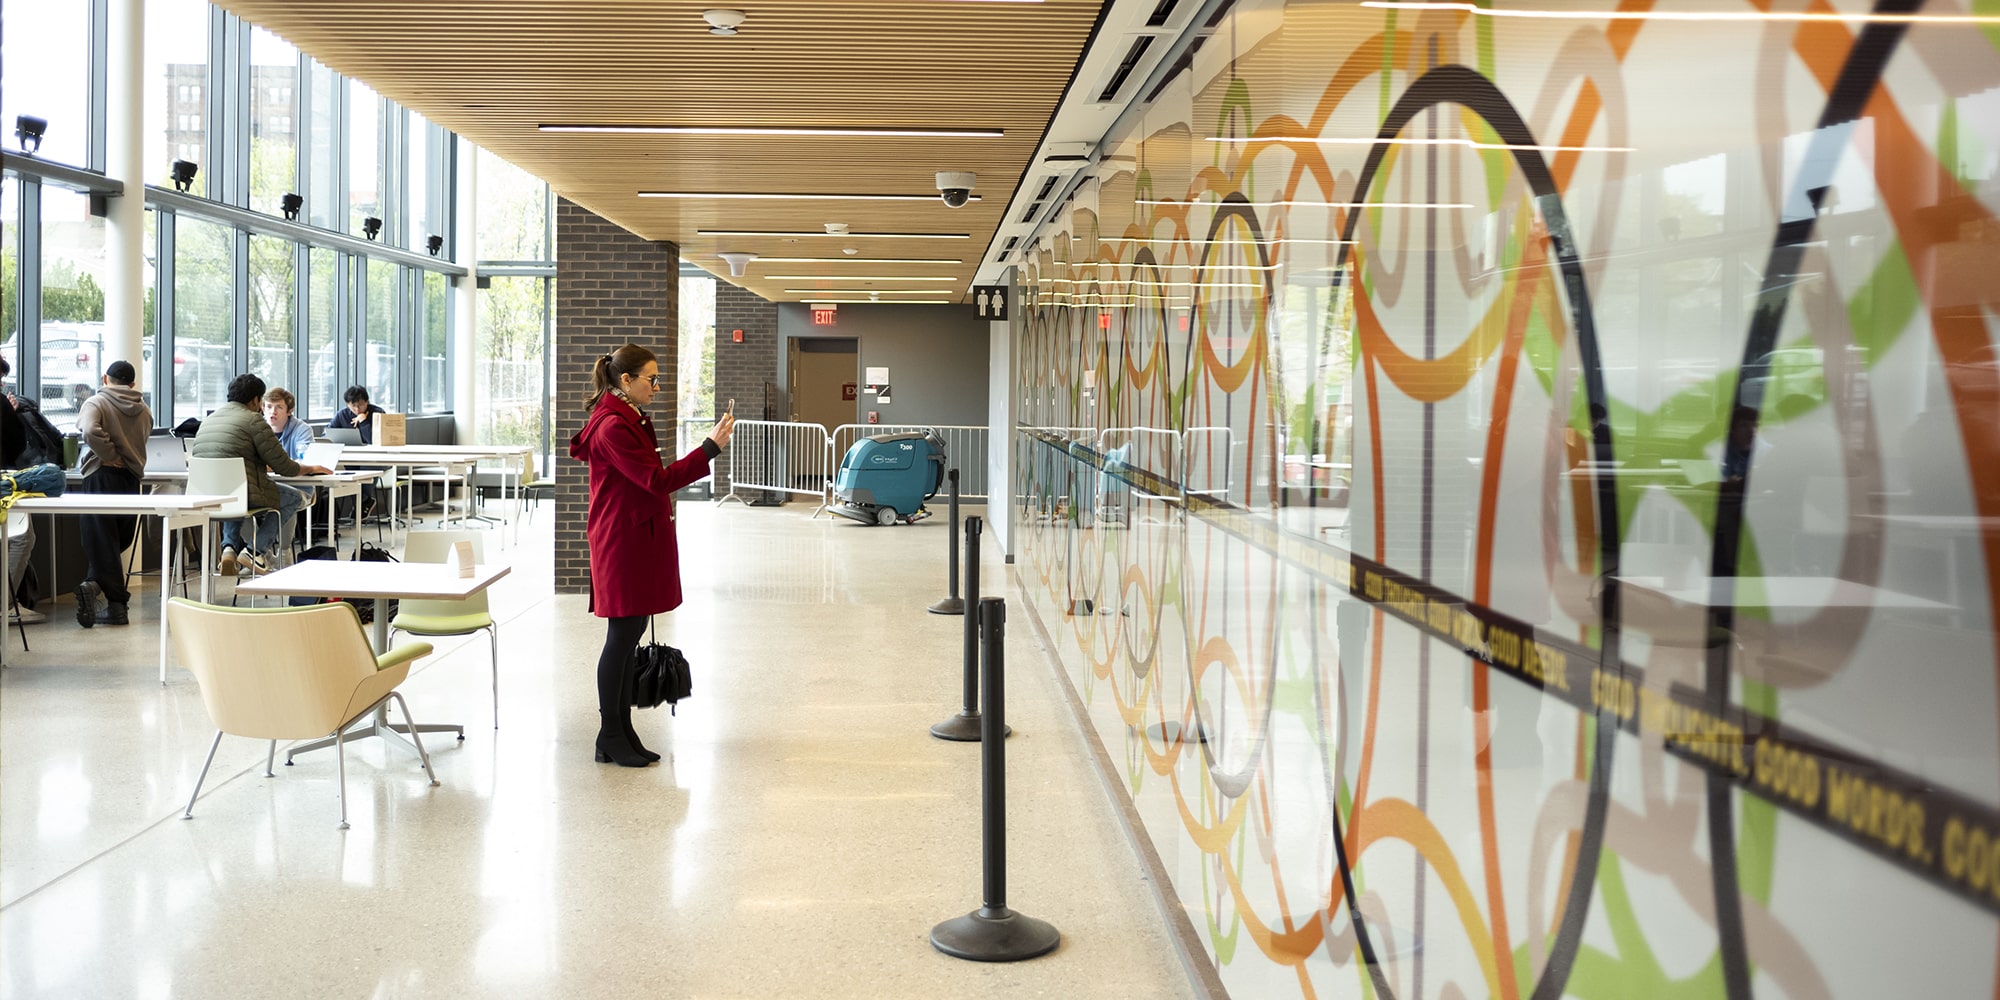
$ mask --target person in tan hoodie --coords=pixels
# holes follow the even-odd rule
[[[82,483],[78,492],[108,494],[139,494],[145,470],[146,444],[153,425],[152,415],[136,385],[136,373],[133,364],[120,360],[108,365],[99,391],[81,404],[76,428],[86,448],[81,458]],[[121,553],[133,542],[136,518],[129,515],[82,515],[80,533],[88,567],[86,575],[76,588],[78,624],[87,629],[97,624],[127,625],[130,596]]]

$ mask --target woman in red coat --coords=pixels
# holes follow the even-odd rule
[[[630,720],[631,657],[652,615],[672,610],[682,602],[672,493],[709,475],[709,462],[730,441],[734,416],[724,416],[701,446],[667,467],[661,465],[653,423],[642,411],[658,391],[659,375],[655,356],[643,347],[628,344],[598,359],[593,370],[595,392],[587,404],[590,414],[584,428],[571,438],[569,456],[589,465],[589,501],[586,530],[591,572],[590,610],[608,620],[607,637],[596,669],[601,728],[595,743],[596,761],[640,768],[661,757],[642,746]]]

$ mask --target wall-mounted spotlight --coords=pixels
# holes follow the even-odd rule
[[[444,237],[434,234],[427,237],[426,244],[429,254],[434,257],[438,256],[444,243]]]
[[[381,231],[383,223],[379,217],[364,217],[362,224],[363,235],[370,241],[376,240]]]
[[[287,192],[281,198],[281,211],[284,218],[288,221],[297,221],[303,205],[303,197],[296,193]]]
[[[19,147],[23,153],[32,154],[38,151],[48,124],[47,119],[26,115],[17,115],[15,133]]]
[[[196,163],[186,160],[174,160],[171,166],[171,179],[176,190],[182,192],[189,192],[197,175],[199,167]]]

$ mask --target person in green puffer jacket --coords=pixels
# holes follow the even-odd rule
[[[244,545],[241,520],[224,521],[219,571],[224,577],[234,576],[243,568],[255,573],[267,572],[275,566],[280,526],[289,527],[305,499],[302,491],[271,481],[266,469],[285,476],[328,474],[330,470],[320,466],[303,465],[287,455],[261,413],[266,386],[260,377],[245,373],[232,380],[227,389],[227,403],[203,419],[190,449],[195,458],[236,458],[244,460],[250,509],[276,510],[258,516],[253,544]]]

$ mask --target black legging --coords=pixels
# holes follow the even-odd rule
[[[648,624],[649,616],[608,617],[606,640],[597,665],[597,685],[602,731],[622,741],[630,727],[630,659]]]

